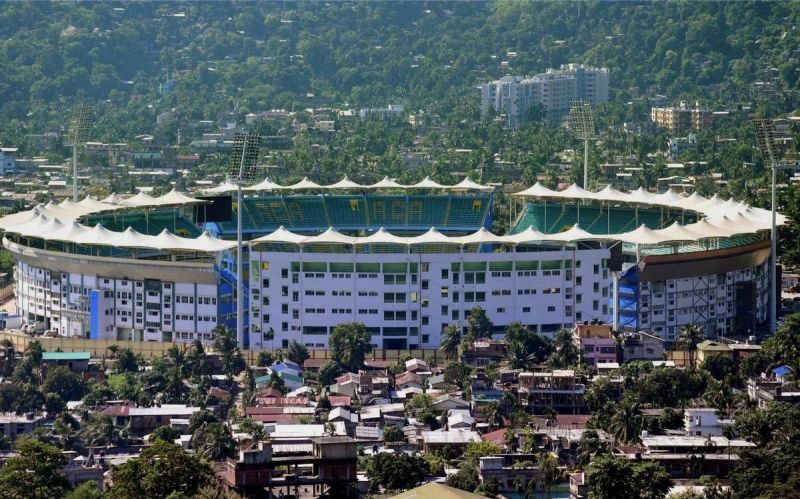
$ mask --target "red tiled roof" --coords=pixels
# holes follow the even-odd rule
[[[496,430],[485,434],[481,437],[483,441],[488,442],[493,442],[501,445],[505,444],[505,434],[508,429],[504,428],[502,429]]]
[[[292,414],[260,414],[251,416],[253,420],[258,422],[265,423],[295,423],[299,422],[297,418],[298,415]]]
[[[398,375],[395,379],[395,385],[398,386],[411,382],[416,383],[422,385],[422,380],[420,376],[414,373],[409,372],[405,372]]]
[[[328,399],[332,407],[349,407],[351,404],[351,398],[347,396],[342,396],[330,395]]]
[[[590,415],[580,415],[560,414],[556,416],[556,423],[559,428],[570,429],[582,429],[586,428],[586,424],[591,417]]]

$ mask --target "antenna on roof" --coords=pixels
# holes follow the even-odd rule
[[[77,164],[78,148],[84,146],[88,138],[88,134],[94,120],[94,111],[91,105],[84,104],[80,104],[75,109],[69,124],[68,139],[73,149],[73,201],[78,202],[78,168]]]
[[[588,190],[588,144],[595,134],[595,125],[593,113],[590,102],[583,100],[579,100],[572,103],[568,119],[569,128],[576,134],[576,137],[584,141],[584,174],[582,187]]]
[[[243,258],[242,213],[243,209],[242,198],[242,185],[254,181],[261,142],[260,133],[248,132],[246,133],[236,133],[228,173],[231,182],[235,183],[237,187],[237,255],[236,318],[236,329],[237,341],[241,349],[244,347],[244,326],[243,273],[242,266]]]

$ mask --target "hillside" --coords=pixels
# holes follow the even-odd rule
[[[730,105],[753,99],[753,84],[768,67],[776,67],[783,96],[769,103],[781,111],[794,108],[797,89],[800,3],[537,3],[507,1],[490,3],[213,3],[6,3],[0,10],[0,104],[4,142],[12,142],[26,132],[62,122],[74,100],[93,101],[98,105],[104,139],[121,139],[152,130],[157,113],[174,107],[184,119],[215,118],[225,112],[326,104],[374,107],[394,101],[456,119],[476,116],[474,85],[506,73],[531,74],[567,62],[582,62],[611,68],[614,102],[621,103],[641,95],[663,94],[670,98],[702,98]],[[175,79],[173,91],[161,93],[158,86]],[[506,59],[510,69],[499,68]]]

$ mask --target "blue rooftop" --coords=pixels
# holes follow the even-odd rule
[[[784,376],[790,373],[791,373],[791,369],[786,365],[776,367],[771,372],[777,376]]]

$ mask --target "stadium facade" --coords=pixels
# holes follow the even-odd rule
[[[614,321],[622,329],[646,330],[673,342],[683,324],[700,323],[708,335],[749,334],[767,322],[769,289],[769,212],[729,200],[636,191],[624,194],[609,187],[594,193],[575,186],[555,192],[538,184],[514,195],[520,209],[507,236],[492,235],[492,189],[467,180],[451,187],[428,180],[406,187],[387,179],[366,187],[347,180],[323,187],[306,179],[288,187],[266,181],[250,188],[242,203],[243,227],[248,243],[245,258],[246,346],[253,349],[286,347],[293,338],[311,348],[327,348],[330,331],[340,322],[363,321],[378,348],[436,348],[447,324],[465,326],[470,310],[478,305],[486,311],[499,333],[513,321],[546,335],[584,320]],[[224,183],[205,198],[193,198],[173,191],[157,199],[141,193],[132,198],[53,202],[0,219],[4,245],[17,260],[17,305],[30,327],[57,335],[133,341],[210,341],[216,324],[235,325],[235,234],[229,192],[235,188]]]

